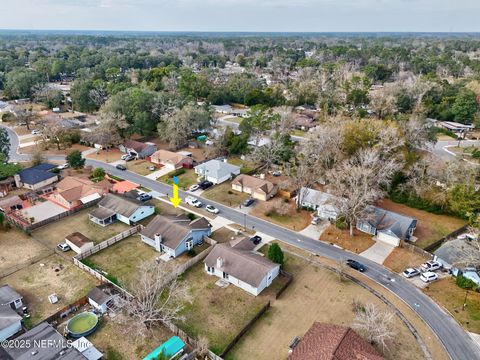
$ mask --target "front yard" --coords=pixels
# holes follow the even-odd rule
[[[154,166],[154,164],[146,160],[138,159],[140,160],[135,160],[127,162],[126,163],[127,170],[138,174],[143,176],[148,175],[155,171],[159,170],[160,168],[156,166],[154,171],[149,170],[149,166]]]
[[[404,271],[407,267],[419,267],[423,263],[431,259],[411,251],[406,248],[396,247],[391,253],[384,261],[383,265],[395,272],[399,273]]]
[[[58,255],[54,254],[21,270],[0,280],[1,285],[8,284],[11,286],[24,297],[24,302],[28,307],[32,317],[32,324],[34,325],[40,322],[45,318],[51,315],[84,296],[90,291],[92,287],[98,285],[95,278],[81,270],[71,262]],[[55,304],[50,304],[47,297],[51,294],[55,294],[59,297],[59,302]]]
[[[245,193],[236,191],[231,188],[231,182],[226,182],[221,184],[214,186],[202,193],[202,197],[203,197],[230,207],[237,207],[241,205],[250,195]]]
[[[173,177],[176,176],[179,181],[179,189],[187,190],[191,185],[198,183],[198,176],[193,169],[179,169],[161,177],[156,180],[165,183],[169,185],[173,185]]]
[[[283,198],[278,197],[265,202],[257,201],[256,204],[250,213],[252,215],[262,219],[295,231],[300,231],[307,227],[310,223],[312,219],[311,213],[305,210],[297,209],[293,200],[290,200],[288,204],[282,205],[288,207],[288,211],[281,213],[276,209],[277,204],[284,202]]]
[[[344,249],[357,253],[361,253],[371,247],[375,242],[371,237],[373,236],[354,229],[354,237],[350,236],[349,229],[342,230],[338,228],[334,225],[329,225],[324,231],[321,236],[320,240],[333,244],[337,245]]]
[[[75,214],[64,218],[33,231],[32,235],[53,249],[58,243],[64,242],[66,236],[74,232],[79,232],[81,233],[90,239],[96,244],[116,235],[121,232],[127,230],[129,226],[119,221],[117,221],[110,225],[105,227],[96,224],[89,220],[88,214],[96,208],[94,207],[90,207]]]
[[[429,245],[455,230],[465,225],[465,221],[461,219],[446,215],[438,215],[421,210],[409,207],[403,204],[395,203],[388,199],[384,199],[379,205],[381,208],[414,218],[418,220],[418,225],[413,235],[419,239],[414,244],[419,247],[424,248]]]
[[[89,154],[86,157],[89,159],[91,159],[108,163],[114,162],[120,160],[123,154],[120,150],[116,149],[110,149],[108,150],[99,150],[95,153]]]

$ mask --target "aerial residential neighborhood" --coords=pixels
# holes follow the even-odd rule
[[[480,41],[477,2],[419,1],[200,1],[52,1],[11,3],[2,19],[0,41],[0,360],[59,360],[207,360],[480,360]]]

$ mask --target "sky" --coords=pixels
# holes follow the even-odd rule
[[[222,31],[283,32],[480,32],[480,0],[0,0],[0,29],[134,30],[151,31]]]

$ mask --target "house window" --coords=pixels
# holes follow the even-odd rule
[[[214,273],[214,267],[208,267],[207,270],[209,273]]]
[[[189,240],[187,241],[186,242],[186,248],[187,250],[191,250],[193,247],[193,240]]]
[[[223,273],[223,279],[228,279],[229,278],[229,274],[224,272]]]

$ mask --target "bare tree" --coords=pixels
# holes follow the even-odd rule
[[[173,269],[165,262],[145,261],[140,264],[138,268],[138,277],[128,286],[134,299],[119,299],[118,304],[122,311],[118,316],[118,321],[128,324],[129,332],[136,332],[142,336],[147,334],[148,330],[153,326],[162,323],[169,323],[183,319],[181,313],[187,303],[192,300],[185,282],[181,282],[176,278],[171,279],[171,273]]]
[[[373,303],[369,303],[364,306],[356,306],[355,313],[355,318],[353,328],[360,331],[363,336],[371,343],[381,346],[383,350],[388,349],[389,342],[395,337],[395,331],[393,330],[393,326],[395,314],[390,311],[380,311]]]
[[[105,111],[101,111],[98,118],[99,126],[90,133],[85,133],[83,137],[88,142],[101,145],[104,148],[108,148],[120,144],[123,140],[122,136],[122,132],[129,126],[124,116],[116,113]]]

